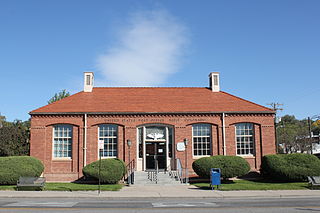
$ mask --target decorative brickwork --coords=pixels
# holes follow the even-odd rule
[[[131,153],[131,159],[137,159],[138,150],[137,143],[137,127],[153,124],[159,124],[173,127],[173,157],[181,159],[183,167],[185,164],[185,152],[176,150],[176,144],[188,138],[189,144],[187,147],[188,157],[188,168],[192,172],[192,163],[196,158],[193,157],[192,134],[192,125],[198,123],[204,123],[211,124],[212,142],[211,150],[213,155],[223,155],[223,136],[222,113],[200,113],[168,114],[164,113],[160,114],[115,114],[111,115],[105,114],[87,114],[87,150],[84,149],[84,113],[77,114],[52,114],[48,115],[42,114],[32,114],[31,123],[31,134],[30,151],[31,155],[43,161],[45,168],[44,174],[48,181],[74,181],[82,176],[84,153],[86,151],[86,165],[98,159],[98,124],[114,124],[118,125],[118,157],[128,163],[129,159],[127,141],[129,138],[132,142]],[[236,155],[235,123],[254,123],[254,142],[255,154],[252,156],[243,156],[249,163],[252,170],[259,170],[262,156],[275,153],[275,146],[273,113],[226,113],[225,120],[226,155]],[[73,126],[72,149],[72,159],[53,159],[53,126],[56,124],[68,124]]]

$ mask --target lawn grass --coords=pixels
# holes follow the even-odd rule
[[[98,185],[96,184],[87,184],[69,183],[46,183],[45,186],[44,191],[93,191],[98,190]],[[119,191],[122,187],[122,185],[120,184],[104,184],[102,185],[101,186],[101,191]],[[16,190],[16,186],[14,185],[0,185],[0,190],[9,190],[13,191]]]
[[[304,190],[309,189],[308,184],[307,182],[296,182],[282,183],[278,183],[260,180],[259,181],[239,180],[235,180],[233,181],[229,181],[226,183],[222,183],[220,187],[219,185],[219,190],[224,191],[246,190]],[[208,182],[202,183],[204,182],[200,183],[195,183],[191,184],[194,185],[202,189],[207,190],[211,190],[210,183]]]
[[[0,185],[0,190],[3,191],[12,191],[16,189],[16,185]]]
[[[88,184],[70,183],[46,183],[45,186],[44,190],[47,191],[91,191],[98,190],[98,185],[96,184]],[[101,191],[119,191],[122,187],[122,185],[120,184],[104,184],[102,185],[101,186]]]

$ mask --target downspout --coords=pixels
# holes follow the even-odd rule
[[[225,125],[225,113],[222,113],[222,125],[223,139],[223,155],[226,155],[226,140]]]
[[[84,135],[83,150],[83,164],[85,168],[86,165],[86,159],[87,143],[87,115],[85,112],[84,117]]]

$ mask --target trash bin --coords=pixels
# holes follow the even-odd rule
[[[211,168],[210,175],[211,173],[211,184],[212,190],[214,190],[214,186],[217,186],[218,189],[219,185],[221,185],[221,172],[220,168]]]

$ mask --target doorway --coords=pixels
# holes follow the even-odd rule
[[[164,142],[146,142],[146,170],[150,170],[157,169],[157,165],[158,165],[158,169],[162,170],[166,169],[166,143]]]
[[[141,171],[150,170],[156,169],[158,164],[158,169],[163,170],[167,170],[170,165],[171,158],[173,157],[173,148],[174,144],[173,139],[174,137],[173,128],[170,126],[159,124],[148,124],[150,125],[141,126],[137,128],[137,140],[138,144],[137,149],[137,171]]]

